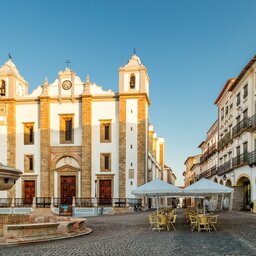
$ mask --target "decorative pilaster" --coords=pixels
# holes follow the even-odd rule
[[[119,198],[125,198],[126,196],[126,98],[121,96],[119,98]]]
[[[53,184],[50,184],[50,130],[50,100],[48,96],[46,96],[46,90],[44,94],[44,95],[40,97],[40,189],[41,195],[39,196],[46,197],[53,196]]]
[[[137,175],[137,186],[139,186],[143,185],[146,181],[145,179],[146,175],[146,171],[147,171],[146,167],[147,143],[146,145],[147,137],[147,125],[146,106],[147,102],[145,96],[142,96],[138,97],[138,124],[137,143],[138,153],[137,160],[138,158]]]
[[[7,165],[11,167],[16,168],[16,104],[14,98],[13,100],[9,100],[6,102],[7,110]],[[14,186],[7,192],[8,198],[10,198],[16,197],[16,186]]]
[[[91,197],[93,196],[91,192],[92,174],[91,175],[92,149],[92,100],[91,96],[84,93],[82,97],[82,161],[81,182],[81,190],[82,188],[81,195],[83,197]],[[85,86],[89,86],[89,84]]]

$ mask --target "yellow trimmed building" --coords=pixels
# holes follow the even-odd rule
[[[142,64],[140,58],[133,54],[126,65],[119,68],[119,91],[106,90],[92,82],[87,75],[85,83],[68,67],[58,73],[57,79],[50,84],[46,79],[43,84],[29,94],[27,82],[21,75],[10,58],[0,69],[0,162],[19,169],[23,171],[22,176],[17,182],[12,190],[0,192],[0,198],[13,197],[19,198],[50,197],[59,198],[66,204],[72,197],[81,198],[91,197],[106,198],[132,198],[131,190],[154,178],[163,178],[164,166],[164,139],[158,138],[149,123],[149,108],[150,104],[149,89],[150,81],[146,67]]]

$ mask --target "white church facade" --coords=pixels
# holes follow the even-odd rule
[[[21,198],[50,197],[60,198],[66,204],[72,197],[85,198],[95,197],[102,198],[132,198],[131,190],[154,178],[163,178],[164,166],[164,139],[158,138],[149,122],[149,107],[150,103],[149,90],[150,81],[146,67],[141,63],[140,58],[134,54],[129,60],[127,65],[120,67],[119,72],[119,91],[106,90],[92,82],[87,75],[85,83],[69,68],[59,72],[56,80],[50,84],[47,80],[30,94],[28,92],[28,84],[20,74],[12,60],[8,60],[0,69],[0,162],[19,169],[23,171],[22,176],[17,182],[12,190],[0,192],[0,198],[11,197]]]

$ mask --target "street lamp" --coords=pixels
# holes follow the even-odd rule
[[[97,198],[97,180],[95,180],[95,198]]]

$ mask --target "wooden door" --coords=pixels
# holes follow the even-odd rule
[[[65,204],[72,205],[72,200],[76,195],[76,176],[61,176],[61,204]]]
[[[33,202],[33,198],[35,195],[35,181],[24,181],[24,204],[32,204]]]
[[[99,183],[100,186],[99,187],[100,203],[103,204],[111,204],[111,195],[112,195],[111,191],[112,189],[111,184],[111,180],[100,180]]]

